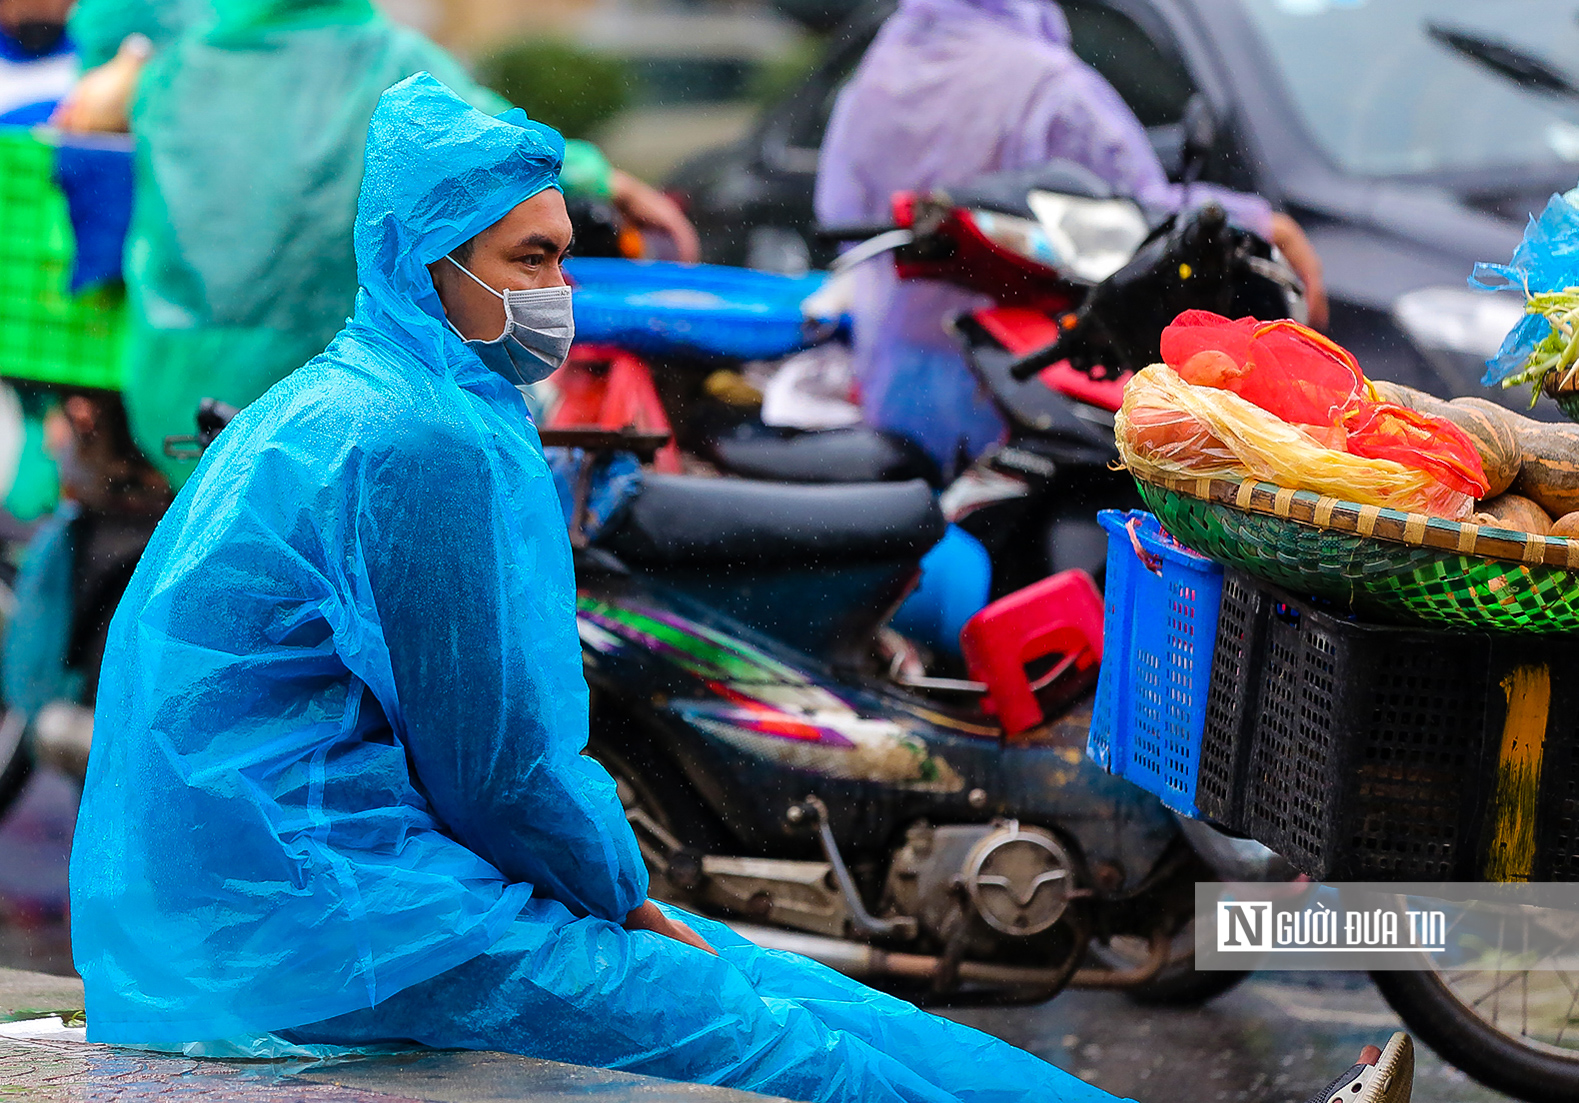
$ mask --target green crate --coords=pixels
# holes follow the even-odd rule
[[[75,245],[65,199],[53,180],[53,149],[23,128],[0,128],[0,376],[48,383],[119,390],[122,379],[122,337],[126,314],[124,289],[118,284],[73,295],[68,290]]]

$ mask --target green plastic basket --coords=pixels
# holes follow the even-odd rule
[[[65,200],[52,178],[54,159],[53,149],[23,128],[0,128],[0,376],[74,386],[120,389],[122,373],[121,339],[125,315],[125,293],[118,284],[71,296],[68,287],[75,246]]]
[[[1347,603],[1359,612],[1390,619],[1489,631],[1555,633],[1579,631],[1579,542],[1362,505],[1269,484],[1202,479],[1156,484],[1136,481],[1142,496],[1170,533],[1193,550],[1291,591]]]

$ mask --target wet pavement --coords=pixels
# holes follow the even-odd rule
[[[0,1025],[0,1099],[25,1099],[32,1103],[79,1103],[86,1100],[131,1103],[333,1103],[566,1103],[594,1098],[611,1103],[775,1103],[769,1097],[500,1054],[440,1052],[347,1059],[335,1062],[230,1062],[169,1057],[61,1038],[68,1031],[39,1027],[52,1033],[39,1037],[15,1036],[34,1027],[34,1023]]]
[[[1073,990],[1040,1007],[976,1009],[947,1012],[950,1017],[1005,1039],[1117,1095],[1150,1103],[1300,1103],[1349,1066],[1365,1043],[1380,1045],[1402,1025],[1363,973],[1262,973],[1203,1007],[1190,1010],[1143,1008],[1117,993]],[[1502,1103],[1510,1097],[1483,1087],[1421,1046],[1418,1050],[1414,1099],[1420,1103]]]
[[[1400,1023],[1364,975],[1263,973],[1200,1009],[1141,1008],[1115,992],[1069,992],[1040,1007],[951,1009],[949,1017],[999,1036],[1119,1096],[1155,1103],[1300,1103],[1350,1062],[1365,1043],[1381,1044]],[[433,1054],[417,1059],[389,1059],[301,1072],[283,1081],[278,1068],[265,1072],[103,1050],[88,1058],[79,1044],[63,1052],[61,1043],[31,1043],[25,1061],[16,1057],[15,1043],[0,1042],[0,1098],[141,1100],[200,1093],[204,1098],[312,1103],[368,1103],[406,1098],[460,1102],[513,1099],[558,1100],[596,1095],[607,1099],[704,1100],[690,1090],[653,1081],[628,1083],[591,1070],[489,1054]],[[65,922],[66,863],[75,808],[75,789],[59,775],[40,774],[0,828],[0,966],[69,975],[70,961]],[[1415,1097],[1421,1103],[1493,1103],[1509,1098],[1478,1085],[1425,1049],[1420,1050]],[[75,981],[30,981],[45,988],[19,1004],[0,976],[0,1009],[65,1010],[74,1006]]]

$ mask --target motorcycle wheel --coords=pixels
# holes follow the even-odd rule
[[[1579,1097],[1579,974],[1560,971],[1513,971],[1452,970],[1446,973],[1433,971],[1372,973],[1377,988],[1414,1034],[1444,1058],[1485,1085],[1531,1103],[1566,1103]]]
[[[33,769],[33,760],[25,718],[0,702],[0,820],[4,817],[24,789]],[[15,570],[9,563],[0,563],[0,638],[3,638],[3,627],[12,614],[16,600],[14,592]]]
[[[1130,990],[1126,994],[1131,1001],[1142,1006],[1192,1008],[1201,1006],[1232,990],[1251,975],[1247,972],[1223,971],[1196,971],[1191,961],[1180,964],[1169,964],[1156,977],[1142,985]]]

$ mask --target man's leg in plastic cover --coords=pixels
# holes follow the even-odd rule
[[[296,1041],[351,1045],[408,1040],[435,1047],[498,1050],[685,1081],[714,1084],[807,1101],[971,1103],[1095,1103],[1112,1097],[1014,1047],[865,987],[804,959],[760,950],[718,924],[680,914],[720,951],[718,958],[651,932],[627,932],[605,921],[573,919],[558,903],[534,900],[507,934],[486,953],[440,976],[397,993],[372,1008],[281,1033]]]

